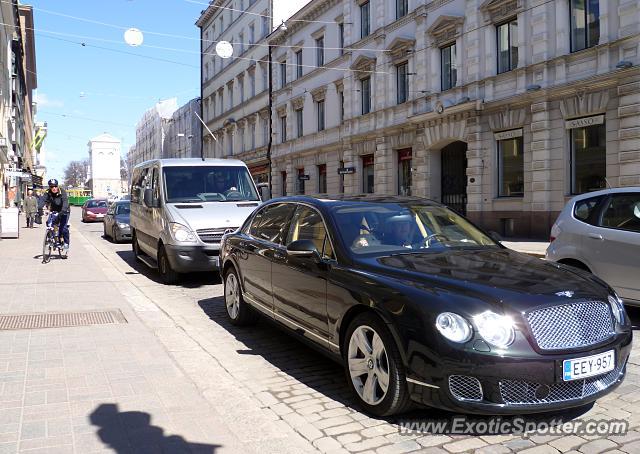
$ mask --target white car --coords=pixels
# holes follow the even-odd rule
[[[568,202],[551,229],[551,242],[546,252],[546,259],[573,266],[591,272],[609,284],[627,304],[640,305],[640,187],[626,187],[628,188],[610,189],[587,193],[575,197]]]

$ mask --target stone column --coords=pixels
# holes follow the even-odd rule
[[[466,120],[467,132],[467,145],[467,212],[478,212],[482,211],[482,194],[483,160],[483,156],[480,117],[474,116]]]
[[[423,197],[428,197],[429,169],[427,158],[427,152],[424,141],[424,130],[420,128],[416,130],[416,137],[412,151],[412,195]]]
[[[551,207],[552,191],[551,182],[552,178],[551,159],[552,140],[551,119],[551,103],[547,101],[541,101],[531,105],[532,116],[531,121],[531,139],[532,163],[531,167],[532,181],[532,209],[536,222],[532,224],[532,234],[536,236],[543,236],[547,234]]]
[[[374,157],[374,192],[377,194],[392,194],[391,189],[393,179],[391,173],[393,169],[392,157],[393,151],[388,140],[384,137],[376,137],[376,149]]]
[[[618,132],[618,144],[620,168],[619,186],[640,186],[640,77],[636,76],[625,79],[617,88],[617,92],[619,99],[618,116],[620,122]]]
[[[342,158],[345,167],[356,167],[356,161],[357,157],[354,156],[352,146],[349,139],[343,139],[342,146]],[[359,175],[356,173],[344,175],[344,180],[345,194],[354,194],[359,192],[358,183],[356,179]]]

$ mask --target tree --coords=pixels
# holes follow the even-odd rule
[[[129,177],[129,169],[128,169],[126,160],[121,156],[120,159],[120,172],[121,180],[128,181]]]
[[[65,187],[84,187],[87,180],[88,167],[89,165],[88,158],[83,160],[76,161],[72,161],[65,167],[64,174],[64,183]]]

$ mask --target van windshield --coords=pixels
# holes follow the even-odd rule
[[[209,202],[242,201],[259,201],[254,184],[246,167],[240,166],[176,166],[176,167],[163,167],[166,199],[166,203]]]

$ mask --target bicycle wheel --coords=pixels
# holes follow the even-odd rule
[[[48,229],[44,237],[43,246],[42,259],[42,263],[46,263],[50,261],[52,250],[52,241],[53,243],[52,232]]]

